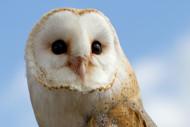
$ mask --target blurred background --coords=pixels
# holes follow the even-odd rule
[[[0,71],[0,127],[38,127],[32,110],[25,75],[24,50],[29,33],[33,26],[44,13],[52,9],[59,7],[92,8],[96,8],[100,10],[109,17],[116,29],[122,46],[132,65],[136,73],[140,86],[143,100],[145,108],[150,115],[159,127],[189,127],[190,107],[190,0],[161,0],[157,1],[147,0],[140,1],[134,0],[119,0],[115,1],[101,0],[82,1],[74,0],[64,0],[60,1],[56,0],[52,1],[48,0],[41,1],[37,0],[28,1],[24,0],[19,0],[15,1],[11,0],[7,0],[0,3],[0,36],[1,40],[0,53],[1,62]]]

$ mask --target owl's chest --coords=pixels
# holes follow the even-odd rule
[[[32,103],[36,118],[40,127],[83,127],[86,125],[89,118],[93,112],[97,110],[97,106],[99,109],[104,105],[100,100],[97,95],[92,95],[86,96],[80,93],[73,92],[64,90],[49,90],[38,84],[34,84],[30,83],[29,87]]]

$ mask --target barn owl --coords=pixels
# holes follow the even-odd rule
[[[135,75],[121,47],[115,30],[107,17],[99,11],[94,9],[59,8],[51,11],[44,15],[38,23],[34,27],[30,35],[27,43],[25,56],[26,62],[27,78],[31,100],[34,111],[39,127],[156,127],[154,123],[144,110],[140,97],[139,89]]]

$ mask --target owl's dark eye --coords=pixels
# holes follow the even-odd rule
[[[53,53],[57,55],[59,55],[67,52],[67,44],[62,40],[57,40],[52,43],[52,47],[51,48]]]
[[[96,40],[94,41],[93,42],[91,48],[92,49],[92,53],[97,54],[98,55],[102,53],[102,46],[100,42]]]

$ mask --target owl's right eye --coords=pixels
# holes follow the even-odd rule
[[[59,55],[67,52],[67,45],[64,40],[57,40],[53,42],[52,45],[51,49],[54,54]]]

